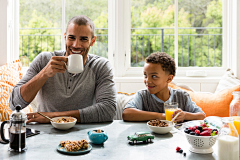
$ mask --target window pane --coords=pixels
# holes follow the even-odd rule
[[[156,51],[165,52],[170,55],[174,58],[174,4],[174,0],[131,0],[131,67],[141,67],[144,65],[144,61],[147,56]]]
[[[222,0],[179,0],[178,23],[178,65],[181,67],[195,66],[200,67],[222,67]]]
[[[72,17],[73,17],[77,15],[85,15],[89,17],[94,22],[95,26],[95,34],[97,37],[97,39],[94,45],[90,49],[89,53],[98,55],[104,57],[108,58],[108,0],[70,0],[66,1],[66,6],[65,10],[66,14],[66,27],[68,22]]]
[[[61,32],[62,10],[62,0],[20,0],[20,13],[19,45],[19,57],[24,67],[29,65],[36,56],[43,51],[48,51],[61,50]]]

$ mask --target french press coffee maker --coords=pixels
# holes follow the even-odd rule
[[[21,110],[22,109],[20,105],[18,105],[17,107],[16,105],[16,110],[11,113],[10,117],[10,121],[4,121],[1,125],[1,138],[4,142],[9,143],[9,149],[10,151],[14,151],[21,152],[26,150],[27,149],[26,142],[26,123],[27,117],[26,113]],[[9,132],[9,139],[6,139],[4,135],[4,126],[6,123],[10,124],[10,127],[8,128]]]

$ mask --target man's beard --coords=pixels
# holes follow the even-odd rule
[[[80,53],[84,59],[86,57],[90,49],[91,45],[91,43],[88,48],[85,49]],[[69,51],[67,50],[67,46],[66,48],[67,56],[69,56],[71,54],[67,52],[71,52],[72,49],[73,51],[72,47],[71,50],[69,47]],[[83,53],[82,54],[82,52],[83,52]]]
[[[82,55],[84,59],[86,56],[87,56],[91,46],[90,44],[89,46]]]

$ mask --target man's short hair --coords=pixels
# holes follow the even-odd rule
[[[74,17],[68,22],[66,30],[67,33],[68,27],[68,26],[72,23],[76,24],[80,26],[81,25],[89,25],[91,27],[92,31],[92,38],[94,38],[95,26],[92,20],[86,16],[84,15],[79,15]]]
[[[151,54],[146,58],[145,62],[147,63],[160,64],[163,70],[164,71],[174,76],[175,76],[176,70],[175,62],[173,58],[169,55],[164,52],[157,52],[159,51],[156,52]]]

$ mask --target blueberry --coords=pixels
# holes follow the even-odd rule
[[[200,136],[200,134],[195,133],[195,136]]]
[[[197,126],[197,128],[201,133],[202,129],[202,126]]]
[[[215,131],[219,131],[217,129],[213,129],[212,132]]]
[[[188,135],[191,131],[190,128],[189,130],[188,128]]]
[[[185,133],[189,134],[187,129],[184,130]]]
[[[186,156],[186,153],[184,151],[183,155]]]
[[[183,151],[184,150],[180,149],[179,152],[182,153]]]
[[[195,132],[190,132],[190,135],[195,135]]]

